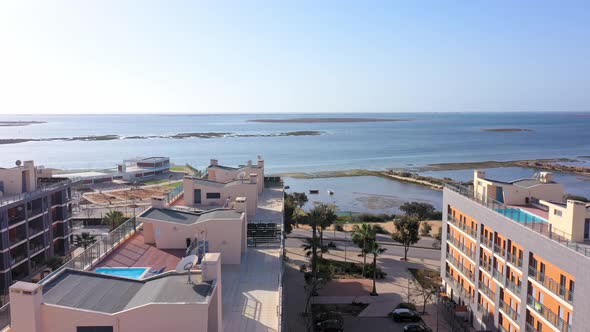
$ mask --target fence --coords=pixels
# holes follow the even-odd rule
[[[184,190],[182,185],[179,185],[166,194],[164,198],[164,203],[169,205],[170,204],[174,203],[179,197],[183,195]]]

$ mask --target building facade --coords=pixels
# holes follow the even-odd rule
[[[41,272],[45,266],[46,260],[53,256],[66,256],[70,250],[70,239],[71,229],[70,225],[71,209],[71,180],[62,178],[43,178],[39,176],[39,170],[32,161],[25,161],[23,165],[7,169],[0,169],[0,289],[5,290],[16,281],[33,277]]]
[[[587,241],[590,222],[590,204],[564,199],[565,193],[562,186],[552,181],[550,173],[541,173],[538,178],[504,182],[487,179],[484,172],[475,171],[473,188],[449,187],[444,189],[443,200],[443,231],[441,257],[441,271],[446,293],[460,305],[465,305],[470,313],[469,318],[476,329],[495,331],[555,331],[564,332],[589,330],[590,318],[587,314],[590,310],[590,266],[590,245]]]

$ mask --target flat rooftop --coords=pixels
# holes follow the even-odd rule
[[[232,209],[218,209],[200,212],[190,212],[164,208],[154,208],[152,207],[147,210],[138,217],[156,220],[187,225],[215,219],[240,219],[242,214]]]
[[[108,313],[113,313],[151,303],[202,303],[207,302],[207,297],[211,294],[212,288],[210,283],[203,283],[199,274],[191,276],[194,284],[187,284],[187,276],[173,272],[142,280],[136,280],[114,276],[105,275],[98,273],[66,269],[66,270],[48,283],[44,288],[44,303]]]

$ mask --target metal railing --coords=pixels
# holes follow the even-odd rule
[[[495,268],[493,268],[492,273],[493,277],[498,281],[501,283],[503,283],[505,279],[505,278],[504,274],[500,271],[499,271]]]
[[[537,281],[554,294],[559,297],[570,303],[574,302],[573,301],[573,292],[567,289],[554,280],[550,277],[545,275],[544,273],[539,271],[535,268],[529,265],[529,277]]]
[[[539,332],[535,327],[528,322],[526,322],[525,325],[525,332]]]
[[[505,281],[505,284],[506,288],[513,292],[515,294],[521,294],[521,282],[516,283],[512,281],[507,277]]]
[[[499,244],[495,243],[494,244],[493,249],[494,253],[498,254],[503,257],[505,256],[505,249],[500,246]]]
[[[533,296],[529,295],[527,297],[527,304],[532,307],[534,311],[542,316],[561,332],[572,332],[572,328],[567,321],[564,320],[547,307],[542,303],[537,301]]]
[[[452,263],[455,268],[456,269],[462,273],[470,279],[470,280],[475,281],[475,276],[473,272],[458,261],[451,255],[449,253],[446,258]]]
[[[485,260],[484,259],[480,259],[480,267],[483,267],[484,271],[485,271],[491,274],[492,268],[491,264]]]
[[[524,214],[531,215],[518,209],[509,208],[510,207],[489,197],[476,197],[472,189],[459,185],[453,185],[447,184],[446,188],[483,206],[484,206],[507,219],[541,235],[588,257],[590,257],[590,246],[581,244],[570,240],[572,238],[571,234],[558,230],[553,229],[549,223],[536,221],[528,221],[524,215]],[[507,213],[501,213],[498,211],[504,211]],[[522,213],[523,217],[519,219]]]
[[[181,183],[180,185],[176,187],[169,192],[165,194],[164,199],[164,204],[168,205],[171,204],[179,198],[184,192],[183,186]]]
[[[70,185],[74,184],[81,180],[78,178],[74,178],[70,179],[63,179],[65,180],[50,185],[44,186],[38,185],[37,190],[30,192],[26,192],[15,195],[11,195],[0,199],[0,206],[7,205],[19,201],[24,200],[28,200],[38,196],[40,193],[44,193]]]
[[[514,308],[504,301],[505,300],[500,299],[499,303],[500,305],[500,309],[504,311],[513,321],[517,321],[520,315],[519,314]]]
[[[469,226],[465,223],[460,221],[450,214],[448,214],[448,219],[451,223],[451,224],[455,226],[474,239],[478,238],[477,237],[477,231]]]
[[[473,260],[475,260],[475,252],[474,250],[469,248],[462,243],[460,243],[457,239],[452,236],[448,236],[446,241],[448,241],[460,250],[459,251],[471,258]]]
[[[479,290],[480,290],[494,302],[495,300],[495,292],[490,288],[487,285],[483,284],[480,280],[479,285]]]
[[[446,273],[447,281],[451,283],[459,294],[468,299],[473,300],[474,296],[472,293],[468,292],[468,290],[466,289],[455,279],[447,272]]]
[[[522,258],[517,257],[514,253],[513,255],[509,250],[506,255],[507,260],[515,266],[520,267],[524,266],[523,265],[523,261]]]
[[[484,236],[482,236],[480,242],[480,243],[485,245],[489,250],[493,250],[493,241],[490,239]]]

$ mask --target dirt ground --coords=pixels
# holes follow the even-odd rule
[[[83,197],[92,203],[102,205],[122,204],[131,201],[135,196],[136,202],[138,204],[144,201],[148,202],[153,197],[164,197],[165,194],[173,189],[169,186],[161,185],[163,186],[156,186],[142,187],[137,189],[133,188],[121,189],[119,190],[105,191],[101,193],[96,192],[84,193]]]

